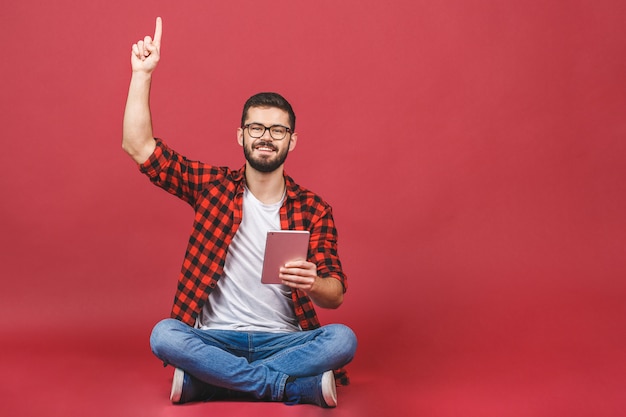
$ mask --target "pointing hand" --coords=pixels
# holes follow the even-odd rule
[[[133,72],[140,72],[151,73],[156,67],[160,58],[160,51],[162,32],[162,19],[157,16],[154,37],[147,36],[143,39],[132,45],[131,62]]]

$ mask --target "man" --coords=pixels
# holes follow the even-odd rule
[[[237,142],[242,146],[246,160],[245,166],[236,171],[187,159],[153,136],[149,98],[152,72],[159,63],[163,21],[157,17],[154,39],[148,36],[133,45],[131,54],[132,74],[123,123],[123,148],[139,165],[140,169],[155,184],[189,203],[195,209],[195,219],[180,275],[171,317],[158,323],[151,334],[151,349],[165,363],[175,367],[170,399],[175,403],[212,399],[245,397],[291,404],[308,403],[326,407],[336,407],[336,384],[347,384],[346,374],[341,368],[353,359],[356,348],[356,337],[348,327],[341,325],[320,326],[313,304],[323,308],[336,308],[342,304],[347,281],[337,254],[336,231],[330,207],[320,197],[296,184],[284,171],[285,158],[296,147],[295,115],[289,103],[277,93],[262,93],[251,97],[244,106],[241,125],[237,130]],[[281,285],[265,285],[260,280],[266,232],[278,229],[310,230],[308,259],[293,259],[280,269]]]

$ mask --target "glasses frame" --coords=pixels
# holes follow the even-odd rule
[[[256,139],[264,137],[266,131],[269,131],[270,136],[273,140],[280,141],[286,138],[287,134],[291,134],[293,133],[292,129],[286,126],[278,124],[272,125],[268,127],[260,123],[252,122],[254,123],[250,123],[246,124],[241,128],[248,130],[248,133],[251,137]],[[284,136],[280,138],[275,138],[272,133],[271,129],[275,127],[279,127],[283,128],[287,131]],[[251,133],[249,127],[252,125],[262,126],[264,129],[260,136],[253,136]]]

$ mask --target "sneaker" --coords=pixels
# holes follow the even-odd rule
[[[333,371],[328,371],[320,375],[312,377],[294,378],[289,378],[285,387],[285,391],[286,403],[290,405],[297,404],[314,404],[326,408],[333,408],[337,406],[337,397],[335,381]]]
[[[174,372],[170,398],[171,402],[175,404],[181,404],[194,401],[204,401],[212,399],[227,398],[228,390],[210,385],[199,380],[189,374],[178,368],[176,368]]]
[[[183,390],[185,386],[185,381],[187,378],[187,385],[189,385],[189,379],[187,375],[182,369],[176,368],[174,372],[171,390],[170,397],[171,402],[176,404],[185,402],[181,401],[183,393]]]

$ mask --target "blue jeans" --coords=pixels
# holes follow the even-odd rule
[[[290,376],[299,377],[319,375],[329,370],[342,367],[352,360],[357,346],[356,336],[350,328],[339,324],[333,324],[309,331],[282,333],[231,331],[227,330],[206,330],[196,329],[174,319],[165,319],[158,323],[152,331],[150,342],[153,353],[165,363],[181,369],[207,384],[232,390],[251,394],[254,398],[282,402],[286,380]]]

